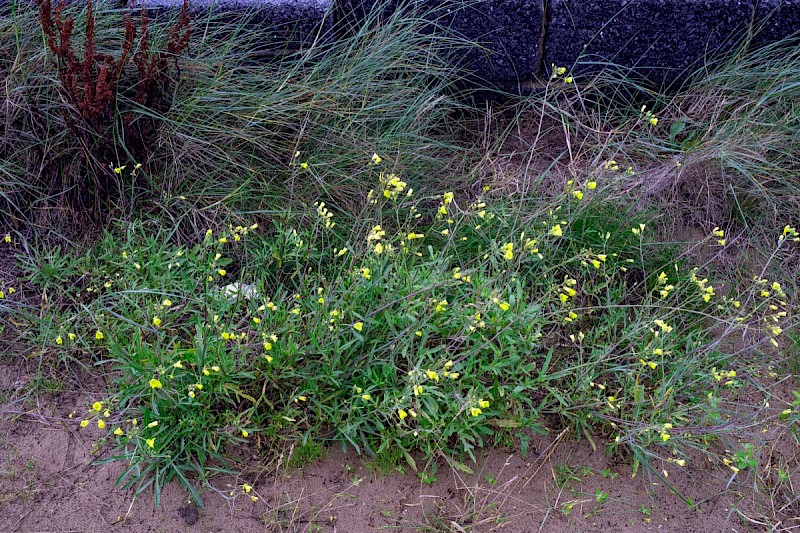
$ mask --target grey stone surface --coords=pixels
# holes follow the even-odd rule
[[[754,44],[761,45],[775,42],[800,32],[800,0],[757,0],[754,22],[754,26],[758,31],[754,37]]]
[[[570,68],[581,60],[572,72],[579,74],[600,69],[599,65],[586,64],[596,61],[609,61],[635,70],[654,83],[670,82],[680,77],[681,73],[715,52],[729,49],[736,39],[743,37],[751,21],[753,5],[750,0],[551,0],[544,57],[547,68],[552,64]]]
[[[319,34],[329,32],[332,28],[332,0],[189,0],[190,12],[196,17],[211,14],[218,21],[234,21],[244,18],[248,24],[258,26],[263,33],[263,43],[265,48],[286,49],[297,49],[312,41]],[[135,0],[129,3],[136,6],[144,6],[148,11],[157,15],[178,12],[183,5],[183,0]]]
[[[481,44],[461,59],[479,78],[493,82],[507,82],[516,83],[520,80],[531,79],[539,67],[540,60],[538,53],[543,24],[543,0],[474,0],[470,1],[416,0],[414,6],[427,13],[426,18],[436,19],[438,25],[449,29],[455,35],[459,35]],[[376,4],[376,0],[336,0],[337,7],[335,24],[340,30],[350,28],[363,22],[365,16]],[[392,0],[384,11],[387,16],[395,9],[399,2]]]
[[[762,29],[754,38],[755,45],[770,43],[800,32],[800,0],[190,0],[191,11],[196,15],[211,13],[217,20],[238,21],[245,15],[248,24],[257,26],[262,36],[263,50],[269,53],[301,48],[320,34],[327,38],[343,37],[363,23],[366,14],[378,4],[383,6],[382,15],[387,17],[404,2],[424,11],[440,28],[482,44],[465,54],[459,51],[453,60],[470,67],[475,76],[496,86],[512,90],[537,76],[548,77],[551,64],[568,67],[576,75],[599,70],[605,61],[631,68],[655,83],[677,81],[686,70],[703,63],[707,57],[730,48],[739,39],[745,37],[752,24]],[[153,14],[177,13],[183,0],[104,0],[109,4],[143,5]],[[15,3],[35,8],[32,0],[0,0],[0,12]],[[545,1],[549,7],[545,20]]]

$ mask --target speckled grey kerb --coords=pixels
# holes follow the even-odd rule
[[[414,5],[426,13],[429,18],[435,19],[438,25],[479,44],[471,53],[460,59],[480,78],[494,82],[515,82],[532,78],[537,70],[540,59],[537,55],[543,21],[543,0],[484,0],[459,2],[435,0],[418,0]],[[337,0],[337,26],[356,26],[376,4],[386,5],[384,11],[387,15],[394,11],[400,2],[392,0],[387,4],[382,0]]]
[[[605,60],[636,69],[652,81],[671,80],[712,53],[731,47],[733,40],[743,35],[751,22],[752,2],[747,0],[551,0],[547,39],[545,43],[545,64],[571,67],[580,60],[583,64],[575,69],[576,73],[599,70],[600,66],[584,63]]]

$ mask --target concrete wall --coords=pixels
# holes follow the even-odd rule
[[[511,88],[549,76],[551,64],[567,67],[576,76],[602,68],[605,61],[631,68],[654,83],[677,80],[694,65],[701,64],[709,55],[729,48],[755,28],[762,28],[753,41],[761,45],[776,41],[800,31],[800,0],[411,0],[415,6],[430,10],[439,30],[464,36],[482,45],[463,58],[475,74],[488,84]],[[386,16],[392,12],[399,0],[302,0],[189,0],[193,11],[235,16],[252,15],[251,23],[263,26],[265,47],[279,49],[300,49],[320,35],[336,39],[351,33],[378,3]],[[134,0],[150,9],[162,13],[178,10],[183,0]],[[0,0],[1,4],[15,0]]]

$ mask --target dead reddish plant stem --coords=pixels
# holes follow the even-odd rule
[[[97,51],[95,18],[92,0],[87,1],[85,13],[85,31],[82,54],[78,53],[73,42],[75,19],[64,14],[66,3],[62,0],[54,8],[52,0],[37,0],[41,25],[49,48],[52,53],[60,84],[59,90],[67,105],[64,111],[65,120],[72,134],[80,143],[87,174],[93,178],[95,207],[115,205],[112,195],[122,202],[127,184],[122,180],[124,174],[113,169],[131,162],[147,166],[149,151],[157,131],[157,123],[152,114],[136,114],[129,103],[120,110],[121,95],[127,97],[127,101],[159,113],[167,111],[172,103],[171,89],[179,74],[178,57],[188,47],[190,36],[188,1],[184,0],[183,6],[174,25],[168,33],[164,49],[152,50],[149,20],[143,7],[138,24],[128,11],[122,17],[124,32],[119,57]],[[78,187],[82,198],[86,200],[88,186]],[[175,75],[170,72],[169,58],[173,60]]]

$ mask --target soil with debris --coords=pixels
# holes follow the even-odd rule
[[[698,505],[694,509],[657,479],[641,471],[633,478],[629,461],[606,456],[601,449],[593,450],[586,441],[576,442],[564,431],[534,438],[525,457],[517,449],[495,449],[482,455],[470,475],[439,460],[434,478],[423,480],[408,468],[382,476],[364,459],[332,447],[322,459],[301,469],[263,468],[253,456],[240,476],[212,477],[213,488],[203,488],[204,508],[189,502],[187,493],[174,482],[164,489],[160,506],[156,507],[151,489],[137,495],[114,487],[126,464],[91,464],[111,452],[97,427],[80,428],[74,412],[84,412],[87,398],[103,392],[105,384],[83,381],[75,391],[61,390],[33,402],[25,391],[37,386],[23,363],[6,361],[0,368],[0,532],[175,532],[264,532],[483,531],[529,532],[540,531],[671,531],[692,532],[761,530],[752,498],[753,474],[733,478],[698,455],[684,468],[667,465],[670,484]],[[241,491],[244,483],[253,487],[248,494]],[[798,524],[789,517],[784,527]]]

